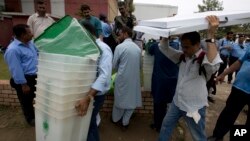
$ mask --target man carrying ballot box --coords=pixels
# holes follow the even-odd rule
[[[207,139],[205,132],[205,120],[206,106],[208,106],[207,95],[208,97],[208,92],[206,86],[207,81],[210,79],[211,75],[219,69],[220,64],[222,61],[218,53],[214,38],[215,38],[215,33],[219,24],[219,19],[215,16],[207,16],[206,18],[209,24],[207,32],[207,52],[205,53],[200,47],[200,36],[198,32],[192,32],[186,33],[182,35],[181,40],[182,52],[169,47],[168,40],[167,38],[163,38],[159,44],[161,52],[176,64],[179,64],[179,71],[178,78],[175,95],[167,113],[165,116],[162,124],[158,141],[166,141],[170,139],[171,134],[179,119],[183,116],[190,130],[193,140],[198,141],[206,141]]]

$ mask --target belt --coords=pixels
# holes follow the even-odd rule
[[[31,75],[30,73],[29,75],[25,75],[25,78],[36,78],[38,76],[35,74]]]

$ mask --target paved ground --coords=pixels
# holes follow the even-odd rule
[[[101,118],[102,116],[102,122],[100,126],[100,131],[101,141],[156,141],[158,136],[157,132],[149,128],[149,124],[151,123],[151,116],[143,117],[136,116],[132,119],[128,130],[124,131],[110,122],[110,115],[102,113]],[[35,128],[31,127],[25,123],[20,109],[15,109],[7,107],[0,106],[0,141],[35,141]],[[225,101],[228,96],[230,91],[231,85],[225,84],[226,83],[218,85],[218,92],[215,97],[216,103],[209,106],[207,112],[207,117],[206,121],[207,121],[206,127],[207,135],[211,135],[218,116],[225,105]],[[191,137],[186,127],[184,122],[182,121],[177,129],[174,134],[172,141],[192,141]],[[246,114],[242,112],[238,118],[236,122],[239,124],[244,124],[246,119]],[[229,141],[228,134],[223,141]]]

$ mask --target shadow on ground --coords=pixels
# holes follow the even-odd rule
[[[100,114],[102,119],[101,124],[99,128],[101,141],[156,141],[158,137],[159,133],[154,130],[152,130],[149,126],[152,120],[151,115],[147,116],[136,116],[131,120],[130,125],[128,129],[124,131],[119,127],[110,122],[110,114],[102,113]],[[35,128],[30,126],[26,124],[20,108],[13,108],[0,105],[0,141],[35,141]],[[225,84],[226,83],[218,85],[218,91],[214,98],[216,100],[214,104],[210,103],[210,105],[207,109],[206,122],[206,131],[208,136],[211,135],[218,117],[225,105],[225,102],[231,90],[231,85]],[[173,135],[172,141],[192,141],[192,139],[183,120],[181,120]],[[246,114],[242,111],[235,124],[244,124],[246,120]],[[224,141],[229,141],[229,134],[224,138]]]

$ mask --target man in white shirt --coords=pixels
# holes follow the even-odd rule
[[[34,38],[38,37],[39,35],[43,33],[45,29],[51,25],[51,24],[55,22],[54,21],[47,13],[46,15],[46,4],[43,0],[39,0],[36,2],[37,6],[37,13],[36,13],[32,15],[28,18],[27,25],[29,25],[30,28],[34,36]]]
[[[110,85],[112,69],[112,61],[113,55],[111,50],[109,46],[103,42],[100,38],[97,38],[96,33],[94,26],[90,23],[86,21],[81,23],[92,35],[96,40],[97,45],[100,47],[101,52],[102,52],[98,62],[98,67],[97,71],[98,71],[96,80],[94,81],[89,90],[87,95],[82,98],[75,106],[77,111],[80,116],[83,116],[87,114],[88,108],[91,102],[91,99],[94,99],[94,107],[91,118],[88,134],[87,141],[98,141],[100,140],[99,136],[97,123],[96,121],[96,117],[98,113],[102,107],[103,104],[105,99],[105,95],[108,91],[110,89]]]
[[[200,47],[200,36],[198,32],[194,32],[186,33],[182,35],[181,40],[182,52],[169,47],[167,38],[164,38],[160,43],[160,49],[162,53],[175,63],[179,64],[179,71],[178,78],[175,95],[167,113],[164,118],[161,129],[159,137],[159,141],[165,141],[169,140],[172,132],[180,117],[183,117],[186,122],[195,141],[205,141],[207,140],[205,132],[205,120],[206,106],[208,105],[207,98],[208,92],[206,86],[207,81],[208,81],[213,73],[218,70],[221,62],[222,62],[218,53],[214,38],[215,38],[215,32],[219,24],[219,19],[215,16],[209,16],[205,19],[207,19],[209,23],[207,43],[207,51],[205,54]]]
[[[128,128],[130,119],[135,109],[135,108],[143,106],[142,105],[141,90],[140,79],[140,75],[141,53],[141,49],[131,40],[133,32],[129,27],[122,27],[120,31],[119,30],[119,34],[118,38],[122,43],[117,46],[115,50],[113,61],[113,68],[117,73],[115,80],[114,97],[114,103],[112,113],[112,122],[118,124],[122,123],[121,124],[122,129],[126,129]]]

